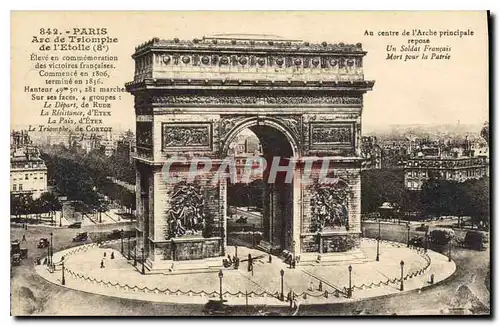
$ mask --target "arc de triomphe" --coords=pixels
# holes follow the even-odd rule
[[[137,236],[139,248],[143,248],[149,268],[168,268],[176,261],[225,256],[226,245],[227,179],[221,178],[213,182],[216,171],[228,154],[229,143],[244,129],[249,128],[259,137],[267,163],[277,156],[294,171],[291,184],[278,177],[275,183],[265,183],[263,213],[263,238],[259,248],[275,252],[287,249],[298,255],[308,253],[326,254],[347,251],[358,246],[360,235],[360,165],[361,117],[364,93],[372,89],[375,82],[364,80],[363,58],[366,54],[360,44],[312,44],[303,41],[265,38],[213,37],[189,41],[153,39],[137,47],[132,57],[135,61],[134,80],[126,84],[127,90],[134,95],[136,116]],[[212,168],[190,180],[187,175],[190,164],[201,157],[211,158]],[[334,182],[325,185],[320,182],[321,166],[326,160],[329,165],[328,177]],[[173,175],[184,182],[166,182]],[[300,181],[306,173],[310,174],[308,183]],[[169,171],[163,167],[169,161]],[[270,175],[266,169],[264,180]]]

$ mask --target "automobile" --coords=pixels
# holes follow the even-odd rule
[[[15,256],[16,255],[18,255],[19,259],[23,259],[27,258],[28,254],[28,249],[26,248],[21,248],[19,240],[15,240],[11,242],[11,258]]]
[[[416,247],[424,247],[424,241],[423,237],[415,236],[413,236],[410,241],[410,245]]]
[[[87,232],[82,232],[84,233],[78,233],[74,239],[73,237],[73,242],[83,242],[88,240],[88,236]]]
[[[50,241],[46,238],[41,238],[38,243],[37,246],[37,248],[46,248],[50,245]]]
[[[247,218],[241,217],[237,220],[236,219],[236,223],[246,224],[247,222]]]
[[[207,315],[227,315],[231,313],[232,312],[232,308],[224,303],[228,301],[226,300],[209,300],[205,305],[203,309],[203,313]]]
[[[467,232],[463,241],[463,243],[464,247],[475,250],[479,250],[482,251],[487,249],[488,239],[487,235],[485,232],[477,231],[472,231],[472,230]]]
[[[115,229],[108,235],[108,239],[111,240],[120,239],[121,237],[121,231],[117,229]]]
[[[425,232],[429,230],[429,226],[424,224],[422,224],[416,228],[416,232],[417,231]]]
[[[76,222],[71,224],[67,227],[70,228],[81,228],[81,224],[83,223],[80,222]]]
[[[11,265],[14,266],[19,266],[21,263],[21,259],[20,254],[13,254],[11,260]]]

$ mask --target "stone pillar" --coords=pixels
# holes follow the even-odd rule
[[[220,213],[220,217],[222,220],[222,229],[220,233],[222,240],[221,252],[221,256],[226,256],[227,240],[227,179],[223,178],[220,178],[219,183],[219,195]]]
[[[294,242],[293,252],[297,255],[301,253],[300,247],[301,219],[302,214],[301,210],[302,204],[302,193],[301,176],[300,169],[296,168],[294,171],[293,184],[293,207],[292,214],[293,212],[292,233],[292,238]]]

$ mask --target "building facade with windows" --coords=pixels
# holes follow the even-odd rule
[[[43,193],[47,191],[47,168],[44,161],[40,157],[38,149],[34,147],[27,147],[23,148],[18,148],[12,152],[10,161],[11,166],[10,173],[11,189],[11,194],[18,195],[26,194],[30,195],[35,199],[39,197]]]
[[[463,182],[470,179],[479,179],[487,174],[487,166],[485,157],[470,157],[466,156],[460,157],[417,157],[407,160],[405,167],[405,187],[409,190],[421,190],[423,183],[430,178],[433,174],[438,178],[451,181]]]

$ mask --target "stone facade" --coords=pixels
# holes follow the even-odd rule
[[[264,209],[264,237],[270,248],[300,252],[334,252],[345,251],[358,246],[360,230],[360,171],[361,115],[364,93],[372,89],[374,82],[363,80],[362,59],[365,54],[360,44],[311,44],[297,41],[205,38],[191,41],[154,39],[136,48],[133,57],[136,63],[134,80],[125,86],[134,95],[137,126],[137,205],[138,217],[137,222],[138,246],[144,246],[150,268],[164,268],[176,261],[224,256],[226,244],[226,188],[231,179],[216,178],[219,167],[224,164],[231,141],[245,128],[250,128],[260,139],[264,158],[270,166],[273,157],[280,156],[284,165],[292,165],[293,177],[290,184],[279,174],[274,184],[266,183]],[[187,173],[190,163],[209,157],[212,166],[189,182]],[[334,185],[321,185],[321,167],[325,159],[329,161],[329,178]],[[270,176],[264,171],[264,180]],[[182,182],[172,182],[176,177]]]

